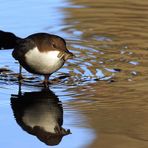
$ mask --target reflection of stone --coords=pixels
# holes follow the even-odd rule
[[[11,104],[17,123],[26,131],[30,134],[37,136],[40,140],[48,145],[55,145],[59,144],[63,136],[70,134],[70,129],[66,130],[62,128],[63,120],[63,110],[62,105],[58,98],[57,97],[52,91],[48,90],[43,90],[40,92],[27,92],[21,95],[12,95],[11,100]]]

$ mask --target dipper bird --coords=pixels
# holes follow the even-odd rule
[[[36,74],[44,75],[44,79],[43,83],[46,88],[49,84],[49,78],[51,74],[52,74],[61,68],[67,60],[73,58],[74,54],[69,51],[68,50],[66,46],[66,41],[61,37],[56,35],[45,33],[37,33],[27,36],[29,37],[23,38],[17,37],[16,35],[10,32],[8,32],[0,31],[0,49],[9,49],[13,48],[12,56],[19,62],[20,66],[19,74],[19,78],[22,78],[22,67],[28,71],[28,72]]]

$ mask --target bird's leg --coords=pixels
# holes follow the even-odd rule
[[[23,66],[19,65],[19,74],[18,76],[19,82],[22,78],[23,80],[22,71],[22,67]]]
[[[49,76],[51,75],[47,74],[49,75],[44,75],[44,81],[43,82],[45,88],[46,86],[46,89],[49,85],[50,84],[49,80]]]
[[[19,87],[18,94],[20,97],[22,93],[21,88],[22,83],[23,82],[19,81]]]

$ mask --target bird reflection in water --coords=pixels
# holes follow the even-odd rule
[[[11,105],[14,115],[15,118],[17,122],[22,128],[24,130],[30,134],[34,135],[40,140],[46,144],[49,145],[55,145],[59,144],[63,137],[63,136],[71,134],[70,130],[69,129],[67,130],[62,127],[63,123],[63,109],[61,101],[59,101],[58,97],[50,90],[45,89],[39,92],[25,92],[24,94],[20,93],[17,95],[12,95],[11,98]]]

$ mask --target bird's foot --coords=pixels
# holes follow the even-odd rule
[[[46,75],[44,75],[44,79],[43,83],[45,88],[48,88],[50,83],[49,80],[49,76],[51,75],[48,74]]]
[[[17,76],[19,81],[22,81],[24,79],[22,75],[23,74],[18,74],[18,76]]]
[[[50,84],[51,84],[49,80],[44,80],[43,83],[44,87],[47,88],[48,88]]]

